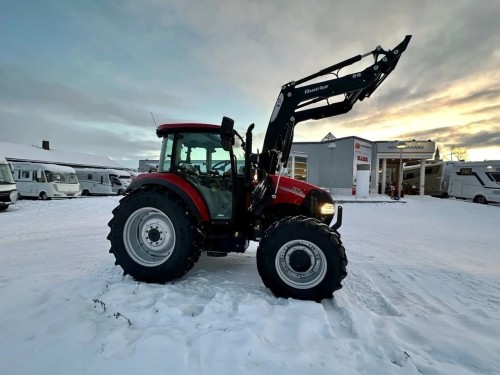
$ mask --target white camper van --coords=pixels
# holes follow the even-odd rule
[[[11,165],[7,161],[4,157],[0,156],[0,212],[5,210],[12,204],[16,204],[18,195],[15,182],[12,175]]]
[[[131,180],[131,175],[126,171],[110,169],[101,169],[77,168],[76,171],[81,187],[81,195],[87,196],[90,195],[123,195]]]
[[[449,195],[450,178],[452,169],[455,164],[460,163],[460,162],[453,161],[449,161],[447,162],[443,162],[441,177],[441,181],[440,185],[441,195],[444,197],[448,197]]]
[[[425,172],[424,194],[427,195],[446,197],[448,192],[449,178],[452,166],[458,162],[453,161],[432,161],[425,164]],[[417,165],[407,166],[403,167],[403,186],[413,194],[418,194],[420,183],[420,164]]]
[[[12,163],[14,168],[14,177],[20,197],[26,197],[39,198],[43,200],[54,198],[61,198],[76,197],[80,195],[80,186],[74,169],[70,167],[52,164],[24,162],[20,163]]]
[[[440,185],[443,168],[443,162],[439,161],[440,162],[427,163],[425,166],[424,195],[441,195]],[[421,166],[419,163],[418,165],[406,166],[403,169],[403,186],[414,194],[418,194],[420,183],[420,170]]]
[[[472,162],[465,162],[455,163],[452,167],[449,178],[448,196],[463,199],[471,199],[477,203],[500,203],[500,160],[494,161]]]

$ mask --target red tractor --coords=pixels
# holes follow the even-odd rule
[[[407,35],[394,49],[386,51],[379,46],[369,53],[353,57],[302,79],[285,84],[282,88],[271,116],[261,153],[252,153],[252,132],[254,125],[250,125],[244,138],[233,129],[234,121],[224,116],[221,125],[187,123],[159,125],[156,132],[163,140],[157,173],[140,174],[131,183],[109,222],[111,251],[124,272],[141,281],[162,283],[180,278],[192,268],[204,250],[210,256],[225,256],[231,252],[245,252],[250,241],[260,241],[257,252],[257,269],[264,283],[276,296],[318,301],[324,298],[331,298],[334,291],[341,288],[341,281],[346,275],[347,257],[338,232],[342,219],[342,207],[336,207],[330,195],[322,189],[302,181],[281,176],[288,161],[293,139],[294,128],[299,122],[347,113],[357,101],[368,97],[393,70],[412,37]],[[339,70],[371,55],[375,58],[373,64],[359,72],[339,77]],[[328,74],[333,74],[335,78],[313,83],[305,83]],[[342,100],[332,102],[332,98],[340,95]],[[336,222],[329,226],[336,212]]]

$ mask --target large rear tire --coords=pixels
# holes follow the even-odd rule
[[[285,218],[274,224],[265,232],[257,251],[257,267],[264,284],[278,297],[318,301],[332,297],[334,291],[341,288],[341,281],[346,275],[347,257],[338,234],[325,224],[316,219],[301,216]]]
[[[189,271],[199,259],[201,251],[201,247],[199,243],[200,233],[197,229],[194,218],[182,202],[165,191],[157,189],[140,190],[129,195],[122,199],[119,205],[113,212],[113,219],[109,222],[110,232],[108,238],[111,243],[110,253],[113,253],[116,259],[116,264],[121,266],[125,274],[129,274],[136,279],[141,281],[162,283],[179,278]]]

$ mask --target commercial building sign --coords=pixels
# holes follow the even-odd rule
[[[404,154],[411,154],[420,153],[431,154],[435,152],[435,142],[431,141],[408,141],[404,142],[405,146],[401,149],[397,147],[400,142],[381,142],[377,143],[377,153],[394,153],[398,154],[402,152]]]

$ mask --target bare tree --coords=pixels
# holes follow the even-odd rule
[[[466,160],[468,159],[468,155],[467,148],[465,147],[452,147],[451,149],[451,153],[455,156],[457,160]]]
[[[440,149],[443,150],[442,155],[442,159],[445,160],[453,161],[466,160],[468,159],[468,155],[467,148],[465,147],[459,147],[452,145],[446,147],[443,145],[441,145]]]

